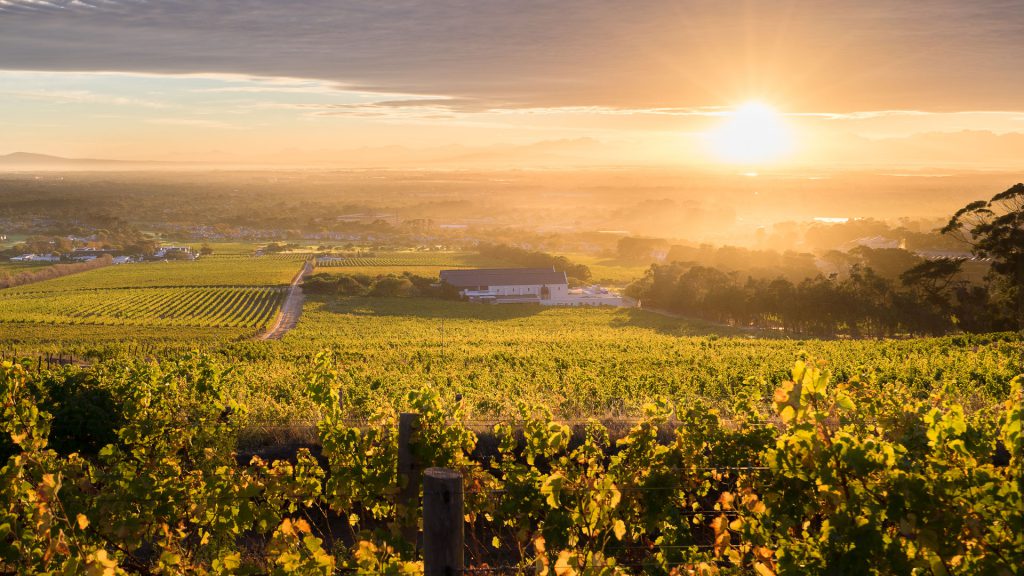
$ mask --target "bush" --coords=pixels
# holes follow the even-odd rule
[[[307,278],[303,285],[304,290],[312,294],[321,294],[343,296],[402,297],[415,296],[429,296],[445,298],[459,298],[457,289],[452,292],[438,285],[438,280],[434,278],[419,276],[406,272],[400,276],[391,274],[374,277],[364,274],[341,274],[317,273]]]
[[[347,275],[338,277],[336,282],[338,295],[357,296],[365,294],[371,282],[368,278],[361,278]]]
[[[387,276],[378,279],[373,285],[369,293],[370,296],[381,297],[406,297],[414,295],[416,292],[414,285],[408,278],[404,278],[391,276]]]
[[[117,441],[116,431],[124,424],[124,416],[109,389],[103,387],[93,375],[82,372],[65,372],[55,378],[46,380],[47,398],[40,406],[54,416],[51,427],[50,444],[60,454],[78,453],[91,456],[98,454],[102,447]]]

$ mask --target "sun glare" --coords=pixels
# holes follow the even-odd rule
[[[791,152],[793,143],[791,132],[782,115],[773,108],[763,103],[754,101],[742,105],[728,114],[723,123],[713,129],[708,135],[711,150],[722,161],[739,164],[760,164],[778,161]]]

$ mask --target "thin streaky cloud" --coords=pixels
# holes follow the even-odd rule
[[[47,102],[57,104],[105,104],[119,106],[132,106],[159,109],[173,107],[170,103],[97,93],[84,90],[0,90],[0,96],[24,100],[30,100]]]

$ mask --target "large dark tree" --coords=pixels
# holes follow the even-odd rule
[[[970,245],[973,255],[990,260],[992,287],[1004,296],[1012,322],[1019,328],[1024,329],[1024,184],[1019,183],[989,200],[972,202],[957,212],[943,229],[943,233],[952,235]]]
[[[933,260],[926,260],[902,273],[899,277],[905,286],[918,286],[931,295],[939,295],[953,284],[962,267],[963,261],[950,258],[940,258]]]

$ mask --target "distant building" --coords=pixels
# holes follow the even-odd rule
[[[153,254],[154,258],[161,259],[176,259],[195,260],[197,257],[196,253],[189,247],[183,246],[162,246]]]
[[[61,260],[60,256],[52,255],[30,254],[26,254],[10,258],[10,262],[58,262]]]
[[[905,240],[901,240],[893,239],[882,236],[872,236],[859,238],[849,241],[839,247],[840,250],[846,252],[858,247],[865,247],[873,249],[896,249],[898,248],[905,249],[906,245]]]
[[[514,303],[533,302],[545,304],[554,304],[568,299],[568,282],[565,273],[556,271],[552,268],[508,268],[504,269],[478,269],[444,270],[440,272],[441,282],[458,289],[462,296],[472,301],[500,303]]]

